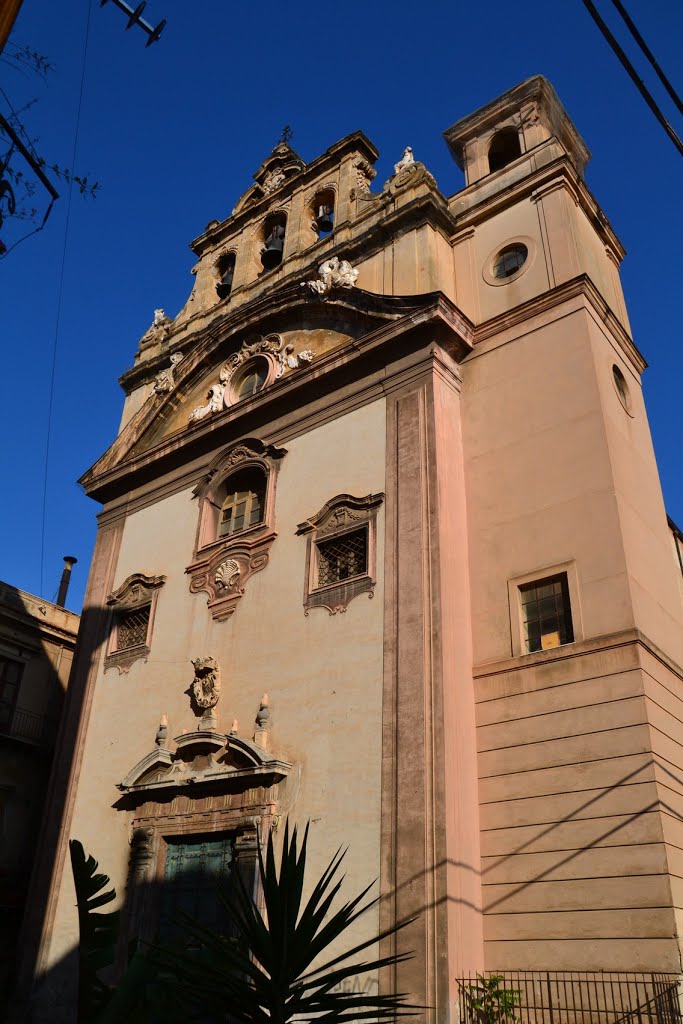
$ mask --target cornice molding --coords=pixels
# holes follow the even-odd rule
[[[488,320],[476,327],[474,333],[474,348],[488,339],[497,335],[506,330],[528,322],[533,317],[547,312],[576,297],[585,298],[602,323],[606,325],[618,345],[640,375],[648,364],[625,329],[588,275],[581,275],[523,303],[511,310]]]
[[[505,188],[483,198],[461,212],[455,212],[454,208],[469,197],[474,197],[477,190],[481,190],[487,179],[482,179],[449,198],[448,205],[456,225],[455,237],[459,238],[461,232],[470,226],[474,227],[496,215],[508,207],[528,198],[534,201],[534,194],[556,187],[563,187],[569,192],[573,199],[584,211],[606,246],[610,247],[620,262],[625,255],[626,251],[592,193],[567,156],[563,156],[547,164],[520,180],[515,181]]]
[[[87,493],[98,500],[110,500],[123,488],[131,487],[130,477],[171,456],[183,447],[185,461],[216,445],[215,431],[232,427],[230,440],[235,440],[245,431],[233,428],[257,410],[288,400],[311,380],[364,358],[375,357],[379,350],[399,337],[412,348],[424,345],[424,338],[416,335],[431,324],[434,331],[434,340],[445,346],[458,362],[471,351],[474,325],[449,299],[439,292],[416,296],[379,296],[351,287],[322,302],[307,294],[303,289],[289,289],[278,297],[280,310],[292,310],[296,304],[320,310],[323,316],[332,316],[335,310],[356,315],[359,311],[369,316],[374,309],[379,317],[384,313],[385,322],[365,335],[317,359],[314,365],[282,379],[249,400],[189,426],[137,455],[127,456],[126,451],[136,445],[167,402],[178,399],[177,390],[164,397],[157,396],[140,410],[107,452],[79,481]],[[213,337],[181,363],[192,380],[196,380],[198,367],[213,356],[215,347],[224,344],[226,339]]]

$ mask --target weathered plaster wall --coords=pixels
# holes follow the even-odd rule
[[[379,874],[379,819],[381,743],[383,509],[378,519],[378,581],[373,601],[362,595],[351,602],[345,614],[332,617],[322,608],[305,617],[302,606],[306,539],[295,535],[296,525],[319,509],[326,500],[343,491],[362,496],[384,490],[385,437],[384,402],[375,403],[290,441],[278,478],[276,506],[276,537],[266,569],[252,577],[232,619],[216,624],[206,608],[206,595],[190,595],[184,568],[191,558],[198,512],[190,491],[179,492],[130,516],[125,523],[114,587],[135,571],[168,576],[158,600],[149,661],[135,663],[125,675],[113,669],[98,675],[71,835],[80,838],[111,876],[120,896],[123,892],[128,858],[128,814],[111,809],[118,795],[114,785],[152,748],[160,714],[168,714],[171,737],[196,723],[185,692],[194,675],[188,658],[212,654],[222,666],[223,691],[218,708],[221,726],[227,731],[233,718],[239,718],[241,735],[251,738],[262,692],[271,694],[271,750],[296,766],[283,788],[279,810],[299,822],[312,821],[310,868],[312,878],[339,845],[349,845],[347,872],[349,892],[369,882]],[[74,945],[76,923],[68,870],[62,884],[50,958],[53,962]]]

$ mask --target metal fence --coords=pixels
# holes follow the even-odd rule
[[[604,1024],[683,1024],[678,996],[679,976],[662,973],[590,972],[542,972],[500,971],[458,980],[461,1024]],[[490,981],[495,977],[501,979],[491,986]],[[482,979],[490,983],[485,991]]]
[[[56,723],[53,718],[44,714],[39,714],[20,708],[16,707],[6,722],[0,722],[0,733],[37,744],[46,747],[52,747],[54,742],[54,734],[56,730]]]

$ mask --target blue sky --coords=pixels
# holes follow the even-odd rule
[[[550,79],[593,154],[586,180],[628,251],[622,273],[635,341],[650,364],[645,376],[646,399],[669,515],[683,524],[683,485],[680,472],[680,316],[681,160],[593,24],[580,0],[470,3],[301,3],[228,4],[213,0],[148,0],[145,16],[151,22],[168,19],[161,41],[147,50],[141,29],[125,30],[125,16],[110,3],[102,9],[96,0],[25,0],[11,39],[47,55],[56,68],[46,83],[28,79],[0,62],[0,84],[15,106],[34,96],[38,98],[25,120],[48,163],[71,163],[88,11],[90,18],[76,171],[102,183],[97,200],[72,199],[58,334],[43,547],[43,487],[50,381],[67,207],[65,187],[44,231],[20,244],[0,265],[3,322],[2,481],[0,579],[52,600],[56,594],[64,553],[78,556],[68,606],[80,610],[95,535],[98,506],[83,495],[75,481],[115,439],[123,397],[116,378],[131,365],[137,342],[159,306],[173,317],[190,293],[193,258],[187,243],[212,219],[226,217],[277,140],[284,123],[294,127],[293,147],[308,161],[352,130],[362,129],[380,149],[377,182],[384,181],[407,144],[429,168],[447,196],[464,186],[440,134],[447,126],[530,75],[542,72]],[[668,0],[628,0],[629,11],[670,77],[679,72],[683,7]],[[678,127],[671,104],[659,90],[662,106]]]

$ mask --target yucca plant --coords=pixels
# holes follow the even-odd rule
[[[160,970],[154,959],[138,951],[132,953],[125,975],[116,987],[108,985],[99,977],[99,971],[114,968],[120,925],[120,911],[101,913],[97,909],[112,902],[116,898],[115,888],[107,889],[111,880],[106,874],[98,873],[98,863],[92,855],[86,857],[82,844],[77,840],[71,840],[69,844],[79,920],[78,995],[77,1022],[84,1024],[148,1024],[150,1017],[147,1010],[150,991],[157,997],[159,993],[154,991],[154,981]]]
[[[308,825],[299,843],[296,826],[291,832],[286,824],[278,869],[272,834],[268,838],[265,856],[260,851],[258,864],[265,914],[255,904],[238,872],[231,887],[218,889],[239,938],[230,938],[216,934],[182,915],[190,950],[185,957],[158,951],[176,988],[177,999],[192,1012],[200,1011],[212,1020],[234,1024],[285,1024],[289,1021],[337,1022],[371,1020],[382,1022],[413,1013],[420,1008],[409,1003],[405,993],[387,994],[345,990],[345,982],[369,975],[408,959],[409,953],[362,959],[362,955],[408,922],[387,929],[335,955],[329,953],[354,923],[378,903],[378,899],[365,899],[373,884],[335,910],[331,908],[343,882],[340,870],[346,851],[338,850],[304,902]]]

